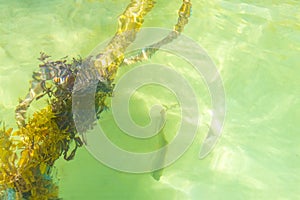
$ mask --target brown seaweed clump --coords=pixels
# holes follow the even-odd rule
[[[64,130],[59,129],[59,128],[55,122],[55,117],[52,112],[50,106],[38,112],[34,113],[32,118],[28,120],[26,126],[14,132],[11,128],[6,130],[4,127],[0,130],[0,162],[0,184],[2,193],[13,198],[10,199],[28,199],[32,200],[41,199],[58,199],[58,187],[53,178],[53,166],[56,160],[61,156],[70,140],[69,134]]]
[[[130,4],[120,16],[118,29],[112,40],[111,40],[103,51],[94,57],[90,57],[83,61],[80,59],[74,59],[70,64],[64,59],[56,61],[49,60],[50,56],[42,53],[39,59],[42,63],[38,71],[33,73],[31,84],[29,91],[25,98],[19,102],[16,108],[16,121],[19,129],[15,131],[11,128],[6,129],[4,125],[0,130],[0,199],[17,200],[53,200],[58,199],[58,189],[54,165],[56,160],[62,156],[66,160],[71,160],[74,158],[77,148],[83,145],[82,139],[77,132],[82,133],[89,129],[92,129],[94,124],[102,112],[108,108],[106,101],[107,98],[112,96],[114,86],[113,82],[118,69],[122,64],[126,65],[142,61],[150,57],[162,46],[169,43],[178,37],[187,23],[190,16],[191,8],[191,4],[189,0],[184,0],[181,7],[178,12],[179,17],[173,31],[162,40],[145,48],[135,56],[129,58],[125,58],[125,50],[134,40],[143,23],[145,15],[150,12],[155,2],[152,0],[131,0]],[[72,107],[72,96],[75,90],[84,98],[89,89],[92,84],[95,84],[94,99],[90,103],[94,104],[96,115],[86,116],[84,112],[74,117],[79,117],[83,118],[84,123],[76,126],[73,118]],[[32,102],[47,96],[48,106],[36,112],[26,120],[26,112]],[[74,88],[75,80],[80,83]]]

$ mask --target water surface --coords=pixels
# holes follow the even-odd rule
[[[299,98],[300,94],[299,84],[300,22],[300,4],[297,0],[273,1],[251,1],[217,0],[207,1],[193,1],[193,15],[184,33],[200,44],[210,55],[220,72],[225,86],[227,109],[226,119],[221,140],[210,155],[205,160],[198,160],[199,146],[208,127],[209,121],[210,96],[202,79],[193,77],[192,68],[179,59],[169,58],[170,64],[184,66],[182,72],[190,81],[197,93],[203,119],[199,129],[199,134],[191,147],[179,161],[164,170],[161,180],[157,182],[148,174],[127,174],[113,170],[99,163],[82,147],[74,160],[69,162],[62,160],[57,162],[61,196],[67,200],[87,199],[91,200],[102,199],[174,199],[182,200],[199,199],[300,199],[299,187],[300,177],[300,155],[297,122],[300,118]],[[58,59],[67,55],[73,57],[80,55],[84,57],[101,42],[114,34],[117,26],[117,18],[127,5],[128,1],[67,0],[67,1],[0,0],[0,119],[5,120],[7,125],[16,127],[14,123],[14,110],[19,98],[24,96],[28,90],[31,74],[38,66],[39,51],[43,51]],[[171,28],[177,19],[176,11],[182,2],[160,0],[145,20],[145,27],[160,27]],[[103,117],[103,122],[114,135],[117,129],[111,119],[111,113],[107,112]],[[172,103],[173,99],[156,92],[150,88],[145,88],[149,96],[153,95],[165,103]],[[147,122],[147,114],[133,109],[132,113],[142,124]],[[162,52],[152,59],[167,65],[168,55]],[[137,107],[143,109],[147,99],[132,99]],[[114,136],[121,145],[130,147],[122,137]],[[170,135],[174,130],[170,127]],[[123,74],[128,69],[122,69]]]

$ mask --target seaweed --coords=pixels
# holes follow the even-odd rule
[[[145,15],[150,12],[154,4],[154,0],[144,0],[140,1],[132,0],[119,19],[119,27],[113,38],[102,52],[93,57],[89,57],[84,60],[80,58],[74,58],[69,63],[67,57],[54,61],[45,53],[41,51],[39,59],[40,61],[39,70],[33,73],[28,94],[20,100],[15,110],[15,116],[18,129],[6,128],[4,124],[0,130],[0,199],[20,199],[36,200],[59,199],[54,163],[61,157],[68,161],[74,159],[77,149],[86,142],[79,134],[93,128],[94,124],[100,117],[102,112],[109,108],[106,102],[107,98],[112,97],[114,88],[114,80],[119,67],[123,64],[128,64],[144,60],[141,55],[145,53],[150,57],[162,46],[170,42],[179,35],[188,21],[191,9],[190,1],[184,0],[178,13],[179,19],[173,30],[165,39],[146,48],[135,57],[126,59],[124,55],[125,50],[134,40],[143,23]],[[94,103],[96,116],[87,116],[83,113],[79,117],[83,117],[85,122],[79,126],[75,126],[72,110],[72,92],[85,93],[96,83]],[[27,111],[33,101],[37,101],[47,97],[48,105],[44,108],[34,112],[32,116],[27,119]],[[160,174],[155,178],[159,180]],[[75,79],[79,84],[75,85]]]

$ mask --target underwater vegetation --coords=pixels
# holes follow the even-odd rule
[[[84,136],[80,134],[92,128],[102,112],[109,107],[105,100],[113,95],[114,80],[119,67],[148,59],[162,46],[170,42],[180,35],[188,21],[191,10],[191,4],[189,0],[184,0],[178,12],[179,17],[173,31],[162,40],[150,46],[145,48],[134,56],[125,59],[124,53],[126,49],[134,40],[143,23],[145,15],[154,7],[155,2],[151,0],[132,0],[119,19],[119,24],[117,32],[103,51],[97,55],[83,59],[74,59],[70,62],[66,59],[54,61],[46,53],[41,53],[39,70],[33,73],[29,91],[25,98],[20,100],[15,111],[15,116],[18,129],[7,128],[3,121],[0,130],[0,199],[25,199],[36,200],[59,199],[57,181],[55,175],[55,161],[61,157],[68,161],[73,159],[78,148],[85,144]],[[85,118],[85,123],[80,126],[75,127],[72,110],[72,93],[75,91],[83,95],[96,83],[95,106],[96,117]],[[27,119],[27,110],[32,102],[46,97],[49,103],[45,108],[36,111]],[[79,83],[74,87],[75,79]],[[83,115],[78,117],[87,117]]]

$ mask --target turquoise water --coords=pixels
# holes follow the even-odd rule
[[[163,52],[152,58],[154,61],[182,68],[182,72],[196,90],[203,120],[200,125],[197,137],[193,144],[180,160],[164,170],[160,182],[155,181],[150,174],[129,174],[113,170],[103,165],[96,160],[83,148],[78,151],[75,160],[68,162],[61,160],[57,163],[61,197],[67,199],[176,199],[180,200],[197,199],[300,199],[299,187],[300,177],[300,155],[297,122],[300,118],[299,98],[300,92],[299,86],[300,20],[300,2],[291,0],[281,1],[224,1],[220,0],[206,1],[193,1],[193,14],[184,32],[203,47],[215,63],[223,79],[226,96],[226,116],[222,137],[212,153],[202,161],[198,159],[199,147],[207,131],[209,122],[210,96],[201,77],[194,77],[192,70],[186,63]],[[0,0],[0,115],[0,119],[5,120],[7,125],[16,127],[14,123],[14,110],[19,98],[24,96],[28,90],[31,74],[38,66],[39,51],[43,51],[58,59],[67,55],[71,57],[86,56],[99,43],[113,35],[117,26],[117,18],[129,2],[124,0],[116,1],[31,1],[8,1]],[[145,19],[145,27],[160,27],[171,28],[177,18],[176,11],[180,5],[181,1],[158,1],[155,8]],[[112,138],[119,144],[130,149],[133,145],[128,145],[125,136],[116,135],[117,129],[111,119],[111,112],[106,112],[103,117],[102,122],[107,130],[112,132]],[[153,103],[148,99],[136,98],[131,99],[138,109],[132,111],[133,118],[140,124],[147,123],[147,114],[143,114],[143,103]],[[143,92],[148,92],[148,96],[154,95],[164,104],[171,104],[175,101],[165,91],[154,92],[154,88],[145,88]],[[176,109],[167,131],[171,136],[177,120]],[[125,73],[127,69],[121,69],[120,74]],[[34,105],[32,111],[40,106]]]

